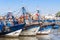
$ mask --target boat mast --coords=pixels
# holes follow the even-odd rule
[[[25,21],[26,17],[25,19],[26,11],[24,7],[22,7],[22,11],[24,18],[24,23],[26,23]]]
[[[38,23],[40,23],[40,12],[41,11],[37,10],[38,16]]]
[[[30,19],[31,16],[26,10],[23,6],[22,9],[22,10],[24,18],[24,23],[26,23],[25,19],[26,21],[26,17],[24,16],[29,15],[28,17],[30,18],[28,18],[30,25],[31,23],[31,17]]]

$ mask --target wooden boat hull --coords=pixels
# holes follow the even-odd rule
[[[47,30],[45,31],[41,31],[37,32],[37,35],[48,35],[51,31],[52,30]]]
[[[26,24],[17,24],[19,25],[12,26],[8,29],[10,29],[10,31],[6,31],[0,32],[0,36],[19,36],[22,30],[25,25]]]
[[[31,26],[33,27],[29,27],[26,31],[25,29],[21,34],[22,35],[36,35],[36,34],[40,28],[40,26]]]

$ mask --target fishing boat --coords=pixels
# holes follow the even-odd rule
[[[4,31],[0,32],[0,36],[13,36],[14,37],[19,36],[25,24],[18,24],[13,26],[11,26],[8,30],[10,31]]]
[[[6,18],[4,17],[5,18],[1,17],[0,18],[0,36],[11,36],[16,37],[17,35],[17,38],[20,34],[25,25],[25,23],[21,23],[19,24],[15,17],[12,15],[12,12],[8,12],[8,15],[7,13]]]
[[[57,25],[56,23],[53,27],[53,29],[58,29],[59,27],[58,23]]]
[[[40,30],[36,33],[39,34],[45,34],[43,35],[48,34],[51,32],[52,26],[48,25],[48,26],[38,29]]]
[[[21,34],[22,35],[36,35],[36,34],[38,31],[40,27],[41,26],[37,26],[35,23],[34,25],[35,21],[33,22],[32,18],[31,20],[31,15],[28,13],[27,13],[25,8],[23,6],[22,10],[24,15],[28,14],[28,20],[25,19],[26,25],[30,25],[26,27],[26,30],[23,30]],[[39,25],[39,21],[37,21],[38,23]]]
[[[45,22],[51,22],[52,23],[56,21],[54,20],[42,20]]]
[[[40,26],[31,26],[29,27],[25,30],[22,31],[21,35],[36,35],[36,34],[40,28]]]

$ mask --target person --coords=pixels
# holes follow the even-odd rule
[[[6,16],[4,16],[3,19],[4,26],[2,32],[6,32],[11,30],[10,29],[11,24],[10,19],[8,20],[6,20]]]
[[[1,15],[0,20],[0,32],[2,32],[4,26],[3,17]]]
[[[14,16],[13,17],[12,12],[8,12],[7,16],[7,20],[9,20],[11,21],[7,23],[13,22],[11,23],[15,25],[18,24],[18,22]],[[10,24],[9,23],[9,25],[10,25]]]
[[[15,18],[15,20],[13,20],[14,25],[18,24],[18,22]]]
[[[6,25],[9,27],[13,26],[14,25],[13,21],[14,20],[10,18],[10,19],[6,21]]]

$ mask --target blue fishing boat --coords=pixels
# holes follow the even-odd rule
[[[42,20],[45,22],[56,22],[56,20]]]
[[[39,34],[49,34],[51,31],[52,27],[53,26],[49,25],[48,26],[40,28],[38,32],[36,33]]]
[[[18,23],[18,22],[14,16],[13,17],[12,12],[8,12],[8,14],[7,14],[5,19],[3,20],[4,19],[0,19],[0,36],[15,36],[13,37],[18,36],[19,36],[21,32],[25,25],[25,21],[24,23]],[[2,18],[3,18],[3,17],[2,16]]]
[[[53,27],[53,29],[58,29],[59,27],[59,25],[55,24]]]
[[[4,30],[0,32],[0,36],[15,36],[13,37],[18,36],[19,36],[22,30],[25,25],[26,24],[19,24],[12,26],[7,29],[7,31]],[[9,31],[8,32],[8,30],[9,30]]]

